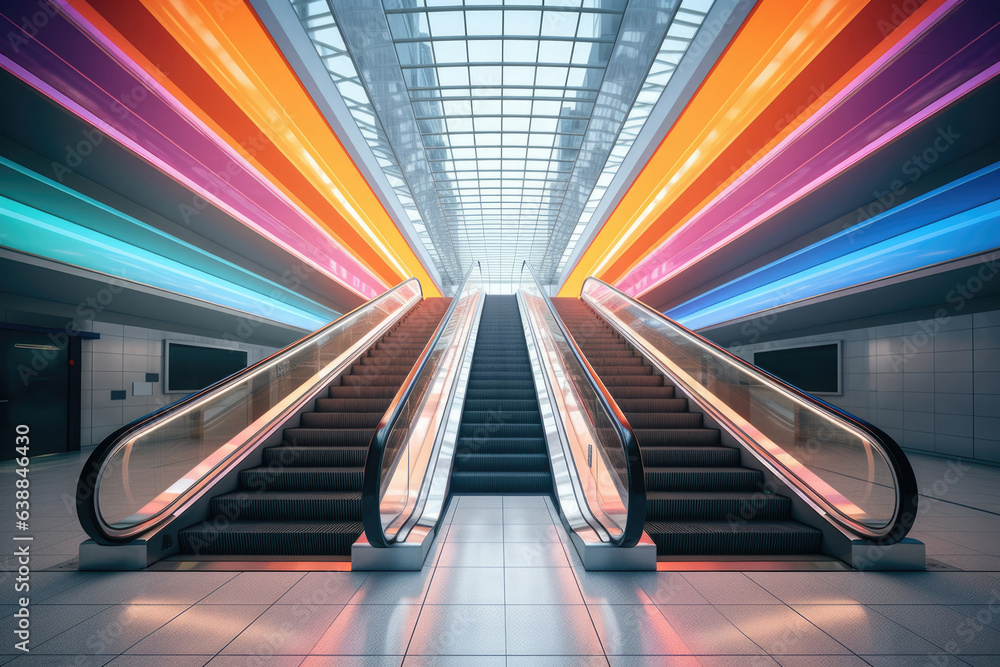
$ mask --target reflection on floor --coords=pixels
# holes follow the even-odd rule
[[[174,572],[84,573],[56,568],[73,557],[83,536],[75,517],[73,492],[82,454],[41,457],[32,462],[31,654],[23,656],[13,648],[15,562],[11,519],[0,530],[6,558],[0,562],[2,613],[0,663],[71,665],[498,665],[907,665],[1000,665],[1000,469],[911,454],[922,492],[920,514],[912,536],[927,543],[928,557],[952,570],[918,573],[797,572],[587,573],[554,518],[551,503],[542,497],[456,497],[422,573],[282,572]],[[11,486],[1,494],[13,499],[12,465],[2,464],[0,477]]]

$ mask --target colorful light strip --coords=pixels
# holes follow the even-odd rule
[[[970,5],[948,14],[955,2],[949,2],[927,19],[922,29],[913,33],[867,72],[788,137],[644,259],[616,285],[631,296],[640,295],[700,261],[879,150],[1000,73],[996,34],[1000,32],[1000,13]],[[936,59],[940,64],[928,69],[924,52],[909,47],[926,38],[953,50],[949,57]]]
[[[211,202],[250,228],[366,299],[383,292],[386,285],[359,263],[263,177],[253,171],[243,158],[188,115],[177,101],[158,88],[150,88],[142,77],[126,69],[86,34],[59,14],[52,17],[44,29],[30,35],[8,17],[30,5],[17,2],[3,9],[3,20],[18,38],[0,42],[0,65],[188,187],[195,195],[187,209],[196,217],[199,201]],[[141,95],[142,102],[127,106],[119,100],[132,100]]]
[[[336,314],[316,304],[315,312],[306,311],[265,294],[207,273],[203,271],[64,219],[0,196],[0,221],[4,230],[3,245],[9,248],[197,299],[231,308],[262,318],[310,330],[316,329],[335,318]]]
[[[933,210],[926,212],[937,220],[845,254],[842,247],[866,233],[863,224],[813,245],[799,253],[771,264],[746,278],[759,286],[740,291],[739,279],[720,288],[714,301],[709,295],[681,305],[665,314],[691,328],[700,328],[743,317],[775,307],[944,262],[978,254],[1000,247],[1000,199],[969,208],[958,196],[954,203],[961,211],[939,220],[939,201],[932,197],[922,203]],[[891,217],[903,211],[894,209],[874,223],[892,224]],[[785,278],[776,278],[774,272],[783,270],[787,272]],[[798,264],[813,264],[807,268],[796,269]],[[770,276],[764,284],[760,284],[763,275]],[[995,183],[992,192],[994,197],[998,194]],[[821,255],[829,258],[816,263]]]

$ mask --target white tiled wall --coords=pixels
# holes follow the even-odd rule
[[[276,348],[223,341],[218,339],[94,321],[91,326],[93,331],[101,334],[100,339],[85,339],[82,343],[81,376],[81,447],[98,444],[109,434],[121,426],[183,397],[183,394],[163,394],[163,339],[236,347],[248,351],[248,363],[252,364],[274,352]],[[146,373],[159,373],[159,381],[153,383],[152,396],[132,396],[132,382],[144,382]],[[126,390],[125,400],[111,400],[111,390]]]
[[[822,397],[881,428],[905,448],[1000,462],[1000,310],[831,333],[735,347],[730,349],[751,362],[754,352],[807,343],[843,340],[843,395]]]

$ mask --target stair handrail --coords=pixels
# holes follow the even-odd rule
[[[126,489],[130,488],[128,481],[128,463],[137,439],[198,409],[215,398],[235,390],[265,371],[278,375],[292,372],[280,364],[288,363],[297,351],[304,350],[338,328],[345,329],[365,317],[384,310],[382,318],[373,328],[357,338],[310,379],[320,384],[344,370],[347,363],[368,347],[418,304],[423,296],[419,279],[409,278],[378,296],[342,315],[335,320],[253,364],[177,401],[126,424],[105,437],[89,456],[82,469],[77,482],[76,505],[78,518],[85,532],[99,544],[110,545],[126,543],[156,528],[169,519],[173,513],[212,486],[228,469],[273,432],[273,424],[282,421],[313,397],[317,390],[304,384],[297,386],[277,404],[187,471],[133,515],[125,518],[135,520],[127,526],[113,526],[106,521],[100,509],[101,488],[111,462],[123,451],[122,473]]]
[[[644,470],[640,449],[633,430],[626,417],[577,344],[541,284],[530,263],[526,259],[522,265],[522,272],[527,269],[561,334],[565,339],[575,359],[614,427],[622,448],[626,467],[626,521],[621,533],[616,537],[609,532],[612,543],[616,546],[625,548],[635,546],[643,536],[647,501]]]
[[[864,434],[870,442],[876,446],[892,474],[895,503],[892,519],[880,528],[875,529],[851,518],[835,503],[802,479],[802,474],[790,469],[783,459],[758,443],[723,413],[702,402],[698,390],[692,386],[695,401],[712,412],[713,417],[734,428],[742,435],[739,440],[754,449],[757,455],[769,461],[773,470],[790,485],[822,508],[826,519],[843,530],[870,543],[886,546],[896,543],[903,539],[912,526],[917,514],[918,498],[918,487],[912,467],[901,447],[885,432],[860,417],[804,391],[743,359],[600,279],[591,276],[585,280],[581,289],[581,298],[648,358],[653,358],[642,338],[623,324],[619,324],[617,316],[607,317],[601,311],[610,312],[609,308],[597,302],[595,297],[587,293],[588,284],[607,290],[688,338],[703,349],[715,354],[750,376],[755,376],[775,390],[819,412],[828,413]],[[669,368],[661,368],[677,383],[686,387],[691,383],[686,382]]]
[[[367,540],[372,546],[382,548],[391,546],[398,539],[399,531],[387,536],[383,523],[381,509],[388,474],[394,471],[399,462],[399,456],[387,466],[384,457],[389,444],[389,439],[430,360],[432,355],[452,318],[476,270],[481,273],[481,264],[477,259],[470,266],[443,317],[381,419],[371,440],[364,466],[362,498],[362,520]],[[451,344],[455,344],[468,336],[457,336]],[[406,516],[397,521],[401,526],[411,517]],[[411,514],[416,504],[416,499],[407,509]]]

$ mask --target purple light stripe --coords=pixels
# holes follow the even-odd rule
[[[997,40],[985,34],[996,28],[999,17],[974,2],[952,14],[957,1],[943,5],[877,61],[769,153],[619,281],[618,287],[633,295],[647,291],[686,268],[746,230],[758,224],[832,176],[871,153],[923,119],[989,78],[982,70],[998,60]],[[923,39],[933,38],[936,43],[951,45],[955,53],[943,63],[931,54],[932,65],[923,51],[910,48]],[[978,35],[978,44],[968,43],[967,34]]]
[[[10,39],[0,45],[0,65],[185,185],[206,201],[212,202],[249,227],[367,299],[385,291],[385,285],[237,153],[200,122],[160,86],[149,87],[149,77],[137,74],[138,66],[117,52],[114,59],[105,48],[107,40],[92,26],[76,15],[82,26],[75,27],[61,15],[55,16],[31,39],[6,14],[16,13],[16,7],[6,6],[2,11],[14,30],[28,42],[10,51]],[[121,91],[122,100],[142,96],[142,101],[128,107],[114,98],[113,90]],[[58,54],[72,53],[73,66]],[[196,211],[196,202],[192,199],[191,209]]]

